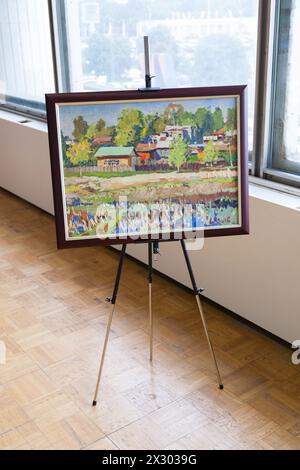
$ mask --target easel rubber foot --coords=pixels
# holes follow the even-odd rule
[[[92,406],[96,406],[97,405],[97,401],[95,399],[92,404]]]
[[[220,390],[223,390],[224,388],[223,384],[220,384],[219,387]]]

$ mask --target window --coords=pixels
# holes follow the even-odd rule
[[[72,0],[65,0],[65,7],[71,91],[116,89],[144,87],[143,36],[149,35],[151,58],[151,72],[155,77],[152,86],[167,87],[248,84],[249,114],[249,147],[252,149],[257,35],[258,13],[258,0],[191,0],[187,2],[178,0]]]
[[[171,87],[248,84],[249,152],[253,174],[260,177],[282,180],[300,186],[300,88],[298,84],[300,62],[297,46],[300,42],[300,0],[178,0],[0,0],[0,105],[32,113],[45,113],[44,94],[54,92],[124,89],[135,89],[144,86],[143,35],[149,35],[151,73],[155,75],[152,86]]]
[[[48,5],[47,0],[0,0],[0,102],[13,107],[31,108],[37,110],[44,110],[44,93],[54,91],[54,79],[49,24]]]
[[[272,123],[272,158],[269,163],[273,168],[290,172],[300,174],[300,89],[299,85],[300,65],[299,53],[300,35],[300,0],[281,0],[278,13],[278,25],[276,42],[275,47],[275,56],[277,60],[274,61],[275,83],[274,113]]]

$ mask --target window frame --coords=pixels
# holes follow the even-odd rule
[[[278,55],[280,24],[280,15],[282,0],[260,0],[260,4],[264,4],[265,8],[264,14],[260,16],[260,22],[268,23],[270,29],[269,36],[262,45],[264,49],[268,65],[264,75],[257,76],[256,89],[260,88],[264,101],[264,105],[262,115],[256,115],[256,125],[264,129],[265,135],[260,147],[255,154],[255,164],[252,168],[251,175],[268,181],[268,188],[272,182],[290,186],[295,189],[295,194],[298,194],[297,188],[300,188],[300,165],[291,163],[285,166],[274,165],[275,157],[273,150],[274,140],[274,128],[276,113],[276,100],[277,78]],[[258,143],[257,135],[254,135],[254,145]],[[266,6],[268,2],[270,7],[266,16]],[[255,104],[256,113],[260,105]],[[258,68],[261,69],[262,64],[260,63]],[[294,171],[296,166],[299,171]]]
[[[16,114],[30,118],[36,119],[40,121],[46,122],[46,108],[44,103],[40,102],[27,100],[20,97],[11,97],[11,101],[8,102],[0,100],[0,110],[2,110],[15,113]],[[56,58],[56,51],[52,35],[53,23],[54,18],[52,10],[52,0],[47,0],[49,24],[51,47],[52,61],[54,81],[54,88],[55,92],[58,92],[57,79],[58,75],[56,72],[57,61]],[[9,95],[3,95],[7,98],[9,98]]]
[[[32,106],[30,106],[30,102],[27,100],[13,98],[17,102],[14,104],[11,102],[0,102],[0,110],[14,113],[24,117],[31,118],[44,122],[46,122],[46,110],[41,109],[40,111]],[[25,104],[20,104],[22,102]]]
[[[289,161],[287,160],[285,164],[278,159],[273,150],[275,143],[274,139],[275,129],[275,123],[277,111],[277,105],[276,96],[278,85],[278,53],[280,41],[280,16],[282,4],[282,0],[277,0],[274,15],[274,23],[273,44],[270,50],[272,65],[272,73],[271,78],[272,88],[271,92],[272,96],[270,106],[268,153],[265,159],[266,163],[263,172],[263,176],[267,179],[284,183],[289,182],[292,186],[300,187],[300,163]],[[287,83],[285,80],[284,87],[284,94],[287,88]]]
[[[52,50],[54,69],[55,89],[55,93],[70,92],[71,88],[70,81],[70,70],[69,57],[67,33],[66,20],[66,9],[64,0],[48,0],[49,21]]]

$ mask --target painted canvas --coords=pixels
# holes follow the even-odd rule
[[[193,89],[144,92],[95,93],[59,95],[47,95],[49,134],[59,246],[70,246],[76,242],[125,242],[158,237],[162,239],[171,239],[203,232],[207,235],[221,235],[247,232],[247,220],[245,154],[245,87],[225,87],[218,89]]]

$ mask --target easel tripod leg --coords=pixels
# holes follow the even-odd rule
[[[215,366],[218,383],[220,390],[224,388],[218,366],[216,358],[212,344],[210,338],[208,331],[204,314],[200,297],[200,293],[197,287],[192,268],[188,254],[186,248],[184,240],[181,240],[181,244],[183,252],[189,273],[193,288],[196,300],[203,326],[210,352]]]
[[[224,388],[220,374],[216,358],[212,344],[209,335],[203,310],[202,305],[200,298],[198,293],[198,295],[196,295],[196,299],[199,311],[203,325],[208,344],[211,355],[215,366],[217,378],[219,384],[219,388],[222,389]]]
[[[153,359],[153,324],[152,303],[152,242],[148,242],[148,277],[149,299],[149,347],[150,345],[149,353],[149,357],[151,363]]]
[[[112,304],[112,308],[108,319],[103,347],[101,355],[99,370],[96,385],[95,391],[94,395],[93,406],[97,406],[97,399],[99,390],[100,382],[103,370],[106,352],[110,331],[115,308],[116,301],[119,285],[121,275],[124,261],[126,248],[126,244],[124,244],[121,251],[119,263],[113,293],[112,298],[107,300]]]
[[[115,308],[115,304],[113,304],[112,307],[111,312],[110,312],[107,324],[105,337],[102,351],[99,369],[98,375],[95,392],[94,395],[93,406],[96,406],[97,402],[97,399],[100,383],[101,378],[104,365],[106,351],[111,327],[113,316]]]

